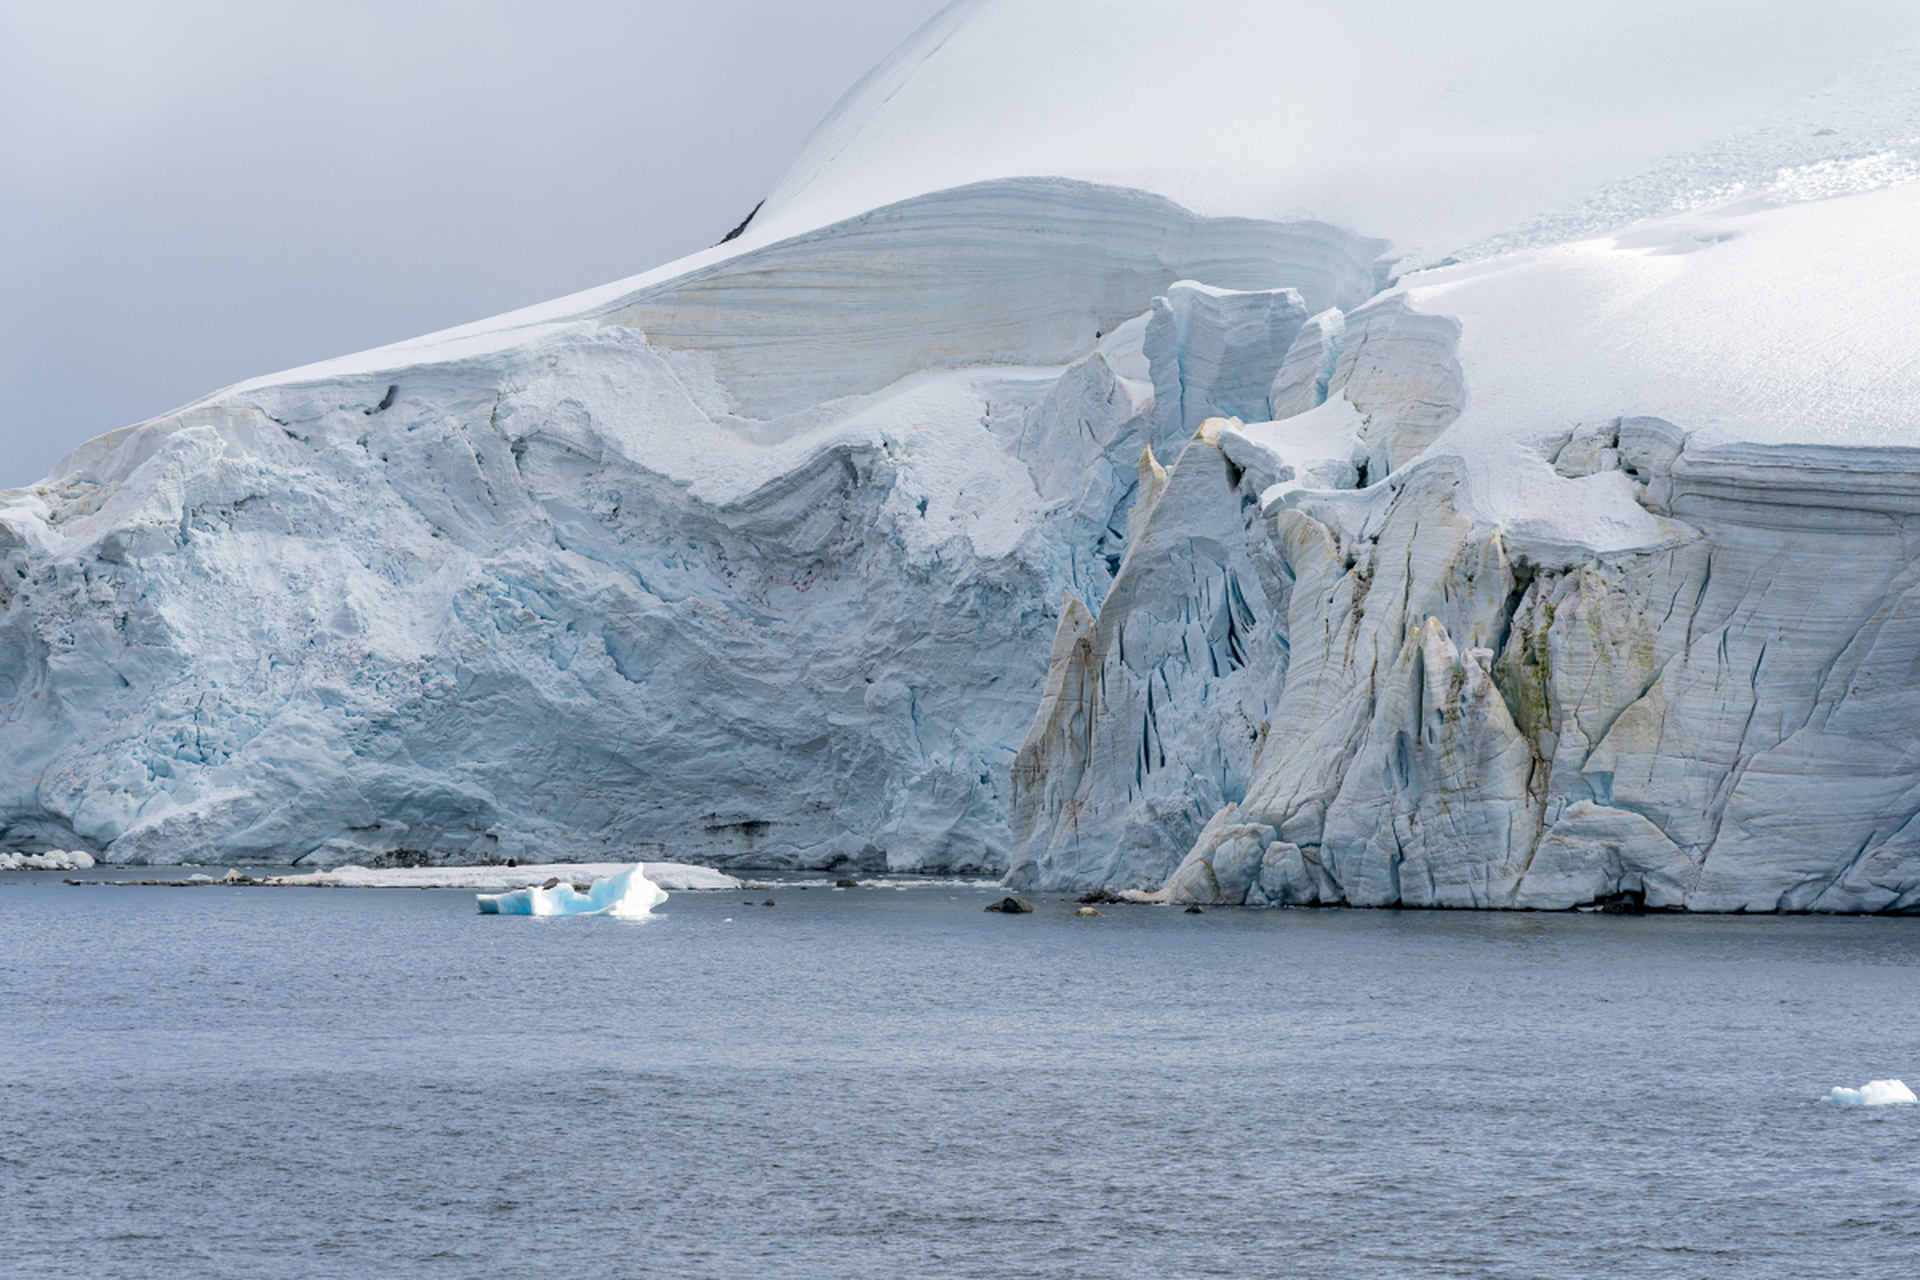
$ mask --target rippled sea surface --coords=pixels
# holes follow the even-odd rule
[[[1920,1273],[1920,1107],[1842,1109],[1819,1102],[1830,1087],[1901,1075],[1920,1085],[1920,919],[1677,917],[1112,907],[1089,921],[1055,898],[1025,917],[982,913],[984,886],[676,894],[649,922],[478,916],[471,894],[443,891],[65,887],[55,875],[0,877],[0,1272],[13,1276],[1330,1277],[1911,1277]]]

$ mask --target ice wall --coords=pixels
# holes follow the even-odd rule
[[[1020,180],[921,199],[562,313],[369,354],[250,384],[83,447],[45,484],[6,495],[0,528],[0,823],[17,847],[84,846],[114,861],[442,862],[614,855],[635,848],[707,863],[997,870],[1008,864],[1006,774],[1037,695],[1062,592],[1100,601],[1123,555],[1136,457],[1151,435],[1152,374],[1144,352],[1154,298],[1191,273],[1243,288],[1287,291],[1291,315],[1367,295],[1381,244],[1322,226],[1195,218],[1159,197],[1068,182]]]
[[[1398,321],[1352,360],[1360,313],[1348,317],[1327,401],[1280,422],[1218,432],[1277,445],[1357,397],[1366,463],[1390,469],[1361,489],[1283,483],[1261,492],[1262,542],[1247,551],[1284,585],[1284,604],[1265,625],[1283,635],[1285,662],[1267,661],[1271,717],[1242,795],[1226,795],[1178,866],[1077,855],[1048,827],[1080,811],[1051,803],[1015,838],[1049,852],[1015,867],[1030,884],[1164,883],[1170,900],[1556,908],[1616,898],[1654,909],[1904,911],[1920,907],[1920,856],[1912,834],[1920,793],[1910,734],[1920,705],[1909,656],[1920,649],[1913,602],[1920,464],[1903,398],[1920,370],[1894,343],[1901,324],[1874,266],[1844,266],[1840,230],[1907,216],[1920,197],[1912,190],[1750,216],[1713,245],[1746,241],[1745,261],[1768,263],[1768,241],[1793,272],[1827,270],[1824,304],[1870,325],[1849,357],[1875,369],[1879,396],[1834,400],[1830,357],[1784,353],[1806,309],[1757,310],[1705,327],[1663,253],[1552,254],[1501,272],[1536,273],[1525,290],[1484,272],[1386,294],[1361,310]],[[1540,309],[1569,271],[1590,285],[1597,271],[1662,288],[1625,287],[1608,323],[1636,337],[1689,314],[1694,353],[1712,371],[1677,380],[1666,357],[1625,362],[1581,320],[1542,355],[1517,336],[1474,358],[1475,323],[1521,325],[1507,310],[1517,295]],[[1245,731],[1218,683],[1155,709],[1157,735],[1239,740]],[[1055,649],[1056,682],[1098,715],[1113,686],[1073,681],[1074,652]],[[1653,397],[1701,423],[1593,412]],[[1756,411],[1739,365],[1764,360],[1776,394]],[[1055,760],[1063,735],[1038,722],[1027,744],[1034,759]],[[1413,304],[1441,299],[1469,316],[1448,330]],[[1625,248],[1671,245],[1671,229],[1624,236]],[[1097,637],[1122,598],[1117,587],[1097,621],[1077,624]],[[1204,504],[1215,513],[1234,504],[1223,483]],[[1151,521],[1194,520],[1161,502]],[[1467,354],[1464,367],[1441,354],[1450,342]]]

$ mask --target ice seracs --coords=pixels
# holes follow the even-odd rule
[[[1901,337],[1913,323],[1886,283],[1887,260],[1852,255],[1920,214],[1920,186],[1902,186],[1812,204],[1722,214],[1726,238],[1684,256],[1645,251],[1670,225],[1648,224],[1624,239],[1535,251],[1406,279],[1398,290],[1411,306],[1449,310],[1458,318],[1466,407],[1414,462],[1362,495],[1283,494],[1265,508],[1280,569],[1291,581],[1290,663],[1272,737],[1244,800],[1223,809],[1164,888],[1175,899],[1558,907],[1626,890],[1653,904],[1715,910],[1908,910],[1920,903],[1920,869],[1910,842],[1916,773],[1906,742],[1920,693],[1897,656],[1920,639],[1909,619],[1920,365]],[[1757,279],[1793,287],[1704,321],[1708,298],[1740,296]],[[1824,324],[1861,326],[1844,352],[1805,348],[1799,336]]]

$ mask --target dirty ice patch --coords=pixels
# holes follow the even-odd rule
[[[565,881],[545,887],[531,885],[505,893],[476,895],[479,911],[484,914],[505,914],[539,916],[597,915],[634,919],[648,917],[653,908],[667,901],[668,894],[648,879],[642,865],[636,864],[610,877],[596,880],[584,895]]]
[[[1824,1101],[1837,1105],[1858,1107],[1914,1104],[1920,1100],[1900,1079],[1873,1080],[1861,1088],[1834,1087]]]

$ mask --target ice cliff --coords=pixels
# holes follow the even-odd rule
[[[660,855],[727,864],[1007,870],[1019,887],[1156,889],[1172,900],[1561,907],[1624,895],[1658,908],[1876,910],[1920,905],[1920,683],[1913,567],[1920,537],[1920,248],[1920,60],[1914,14],[1867,3],[1844,33],[1792,15],[1755,18],[1731,53],[1713,26],[1688,27],[1602,83],[1578,71],[1624,40],[1617,7],[1575,15],[1516,59],[1497,5],[1438,16],[1399,7],[1208,3],[1171,28],[1155,7],[958,3],[848,93],[738,240],[625,282],[442,334],[258,380],[80,447],[42,484],[0,496],[0,844],[88,849],[115,861],[443,862]],[[1260,54],[1315,48],[1291,78]]]
[[[1198,218],[1146,194],[1056,180],[1014,180],[907,201],[508,333],[441,343],[430,363],[411,351],[245,387],[83,446],[45,485],[7,495],[0,663],[8,839],[86,842],[118,861],[465,859],[613,856],[648,847],[697,861],[1002,868],[1007,864],[1006,772],[1031,713],[1061,592],[1098,601],[1119,558],[1136,453],[1183,437],[1182,420],[1155,425],[1142,305],[1187,274],[1349,307],[1372,291],[1379,244],[1318,224]]]

